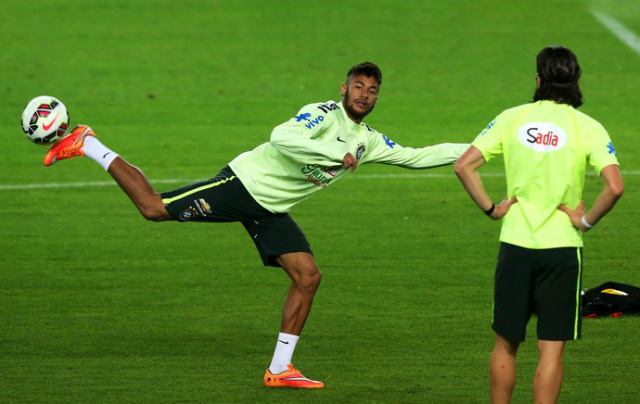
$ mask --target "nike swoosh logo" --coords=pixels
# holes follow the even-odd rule
[[[106,158],[107,155],[111,154],[111,152],[108,152],[103,155],[103,159]]]
[[[58,110],[58,112],[54,118],[50,123],[49,125],[45,124],[43,124],[43,129],[46,131],[48,131],[53,125],[57,119],[59,115],[60,112]]]
[[[340,137],[337,137],[337,140],[340,142],[346,143],[346,141],[341,139]]]
[[[284,344],[289,344],[289,342],[287,341],[277,340],[280,342]]]

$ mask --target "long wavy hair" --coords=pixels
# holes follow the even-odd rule
[[[578,82],[581,76],[581,70],[576,56],[570,49],[560,46],[551,46],[543,49],[537,56],[537,73],[540,80],[540,84],[536,90],[533,97],[533,101],[548,100],[563,104],[567,104],[577,108],[583,104],[583,97]]]

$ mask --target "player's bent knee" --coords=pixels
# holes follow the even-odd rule
[[[171,219],[167,212],[163,205],[162,207],[155,206],[151,207],[147,206],[137,206],[142,216],[147,220],[157,222],[165,221]]]
[[[291,279],[295,288],[304,293],[313,295],[320,284],[323,275],[311,255],[307,253],[291,253],[277,257],[276,261],[285,271]]]
[[[316,267],[308,269],[302,272],[300,277],[295,281],[298,287],[308,292],[315,292],[319,286],[321,282],[322,276],[322,272]]]

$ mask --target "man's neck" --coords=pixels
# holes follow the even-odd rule
[[[362,119],[357,119],[352,116],[349,111],[346,105],[345,106],[345,101],[344,96],[341,101],[342,107],[344,110],[347,116],[355,123],[359,125],[362,121]]]

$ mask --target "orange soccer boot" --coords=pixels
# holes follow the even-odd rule
[[[269,387],[278,387],[301,388],[323,388],[324,384],[323,382],[311,380],[302,375],[299,370],[294,368],[293,363],[288,365],[288,370],[278,374],[272,374],[268,368],[265,374],[264,379],[265,385]]]
[[[79,125],[69,134],[54,144],[47,152],[44,158],[44,165],[49,166],[60,160],[80,156],[84,156],[82,149],[86,136],[92,136],[96,137],[95,133],[86,125]]]

